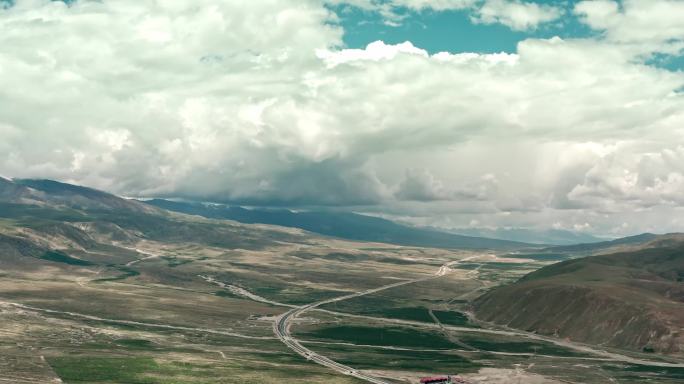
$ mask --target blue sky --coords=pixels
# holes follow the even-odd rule
[[[531,38],[547,39],[556,36],[567,39],[600,37],[601,33],[590,29],[573,14],[572,8],[577,1],[560,1],[540,0],[532,2],[542,5],[561,6],[565,11],[561,18],[552,22],[543,24],[536,28],[520,31],[513,30],[505,25],[476,23],[471,20],[472,9],[436,11],[432,10],[415,11],[402,7],[396,9],[397,14],[402,18],[397,24],[387,23],[385,18],[379,13],[346,4],[329,6],[338,16],[345,31],[343,39],[346,46],[350,48],[365,48],[369,43],[379,40],[389,44],[395,44],[410,41],[416,46],[433,53],[445,51],[453,53],[469,52],[484,53],[496,53],[500,52],[515,53],[518,42]],[[672,70],[684,70],[684,55],[675,56],[669,55],[657,55],[647,62],[652,65]]]
[[[518,42],[527,38],[549,38],[557,35],[564,38],[583,37],[590,35],[591,31],[585,26],[577,22],[576,17],[568,17],[561,21],[540,27],[531,31],[514,31],[504,25],[496,24],[490,25],[478,24],[471,22],[468,10],[429,11],[416,12],[404,9],[401,14],[407,17],[397,26],[387,25],[380,14],[347,5],[333,7],[345,30],[344,41],[347,46],[353,48],[364,48],[368,43],[379,40],[394,44],[409,41],[431,53],[443,51],[490,53],[505,52],[514,53]]]

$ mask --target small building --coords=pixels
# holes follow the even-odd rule
[[[421,378],[420,381],[421,384],[468,384],[468,382],[462,378],[457,376],[453,376],[447,375],[449,376],[438,376]]]
[[[449,376],[435,376],[433,377],[429,377],[421,378],[420,381],[421,384],[451,384],[452,382],[451,377]]]

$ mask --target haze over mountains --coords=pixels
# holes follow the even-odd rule
[[[516,249],[533,246],[520,242],[453,234],[435,230],[411,227],[380,218],[352,213],[325,211],[294,211],[283,209],[248,209],[220,204],[210,204],[172,201],[156,199],[147,201],[147,204],[172,211],[212,218],[227,219],[245,223],[258,223],[300,228],[305,230],[324,235],[338,237],[351,240],[392,243],[401,245],[446,248],[491,249]]]
[[[609,241],[602,241],[595,237],[561,230],[536,231],[519,229],[479,230],[456,230],[448,232],[437,229],[413,227],[381,218],[348,212],[324,211],[294,211],[285,209],[255,208],[248,209],[235,206],[155,199],[142,202],[130,199],[122,199],[108,193],[89,188],[48,180],[19,179],[15,180],[0,178],[0,202],[25,203],[51,207],[96,209],[118,209],[136,212],[158,212],[157,208],[210,218],[231,220],[252,224],[267,224],[298,228],[324,235],[353,240],[384,242],[405,245],[452,248],[490,249],[505,250],[549,247],[550,252],[568,252],[591,251],[622,244],[639,243],[654,239],[657,235],[645,234]],[[526,239],[525,243],[509,239]],[[475,236],[480,234],[488,236]]]
[[[599,238],[586,233],[572,231],[559,229],[546,229],[508,228],[498,228],[494,229],[488,228],[460,228],[447,230],[452,233],[470,236],[484,237],[515,241],[528,243],[539,244],[568,245],[582,243],[592,243],[604,241],[605,239]]]
[[[645,243],[657,239],[659,235],[647,233],[606,241],[587,243],[583,243],[561,246],[550,247],[549,250],[559,252],[584,252],[601,251],[601,250],[614,248],[622,246],[627,246]]]

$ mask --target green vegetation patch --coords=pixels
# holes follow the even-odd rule
[[[355,305],[351,306],[345,306],[342,302],[337,306],[334,304],[324,306],[321,308],[328,310],[345,313],[349,313],[362,315],[381,318],[399,319],[404,320],[430,323],[434,322],[427,308],[423,307],[389,307],[371,306],[364,308],[359,308]]]
[[[75,258],[68,255],[64,253],[57,251],[46,251],[40,258],[44,260],[61,263],[78,266],[91,266],[96,264],[85,260]]]
[[[361,297],[352,299],[344,302],[325,305],[321,308],[328,310],[382,318],[387,318],[432,323],[435,321],[430,317],[428,308],[420,306],[401,306],[402,302],[389,297],[375,296],[377,297]],[[445,311],[433,311],[441,322],[445,324],[459,326],[473,326],[468,320],[466,316],[459,312]]]
[[[74,356],[64,356],[48,358],[48,363],[62,380],[67,384],[96,383],[147,384],[196,383],[205,383],[216,376],[212,366],[181,362],[159,363],[148,357],[96,357]],[[187,378],[193,378],[189,382]]]
[[[346,262],[357,262],[369,260],[369,256],[364,254],[353,254],[347,253],[334,252],[326,254],[321,257],[328,260],[334,260]]]
[[[380,327],[358,326],[332,326],[301,334],[305,337],[326,340],[334,340],[365,345],[397,346],[406,347],[422,347],[434,349],[453,349],[458,347],[438,333],[427,331],[421,331],[416,329],[405,327]]]
[[[324,350],[324,354],[343,364],[360,369],[379,369],[384,370],[391,369],[396,370],[441,373],[459,373],[476,372],[482,367],[481,363],[469,359],[453,352],[425,351],[418,350],[410,351],[375,349],[346,348],[336,345],[334,350]],[[321,351],[321,346],[317,344],[314,348]]]
[[[118,345],[131,349],[139,349],[152,350],[157,348],[154,343],[148,340],[142,339],[118,339],[114,341]]]
[[[429,312],[427,308],[421,307],[405,307],[401,308],[396,308],[386,309],[381,311],[375,312],[383,315],[383,317],[399,319],[415,321],[424,322],[433,322],[433,319],[429,316]]]
[[[646,377],[649,377],[649,381],[657,382],[657,378],[682,380],[684,383],[684,368],[670,367],[657,367],[653,366],[631,365],[622,366],[610,365],[606,365],[601,368],[609,371],[632,374],[632,377],[639,378],[646,381]]]
[[[448,325],[467,327],[475,327],[475,325],[471,323],[468,317],[461,312],[453,311],[445,311],[433,310],[433,313],[443,324]]]
[[[112,382],[116,383],[139,384],[156,384],[158,381],[143,376],[145,373],[159,371],[160,367],[152,358],[140,357],[54,357],[47,360],[49,364],[61,379],[67,384],[76,383],[108,383]]]
[[[268,298],[275,301],[295,305],[300,305],[332,298],[342,295],[339,291],[327,291],[295,286],[254,285],[256,282],[248,282],[238,281],[237,285],[245,287],[248,290],[262,297]]]
[[[427,308],[419,306],[402,306],[403,302],[390,297],[382,296],[364,296],[342,302],[329,304],[322,306],[323,309],[347,313],[376,317],[397,319],[433,323],[434,321],[430,316]]]
[[[386,263],[400,265],[434,265],[434,264],[415,261],[398,258],[385,257],[381,257],[374,260],[381,263]]]
[[[344,292],[329,290],[323,290],[288,284],[287,282],[276,280],[269,276],[273,271],[265,267],[259,271],[259,277],[252,274],[245,274],[226,272],[220,274],[216,277],[219,281],[241,287],[257,295],[274,301],[296,305],[306,304],[331,298],[343,295]],[[236,262],[230,264],[238,267],[252,270],[256,270],[258,266]]]
[[[168,266],[172,268],[173,268],[187,264],[192,262],[192,260],[186,259],[180,259],[174,256],[162,256],[161,258],[166,261]]]
[[[484,264],[480,263],[473,263],[463,262],[454,267],[455,269],[468,270],[474,270],[480,268]]]
[[[565,260],[569,258],[569,256],[565,254],[559,253],[536,253],[526,254],[508,254],[504,256],[507,258],[530,259],[538,261],[556,261]]]
[[[527,353],[558,356],[573,357],[583,357],[588,355],[549,343],[541,342],[503,341],[471,335],[459,336],[460,341],[466,344],[479,349],[487,351],[505,352],[512,353]]]
[[[243,297],[234,294],[231,292],[226,290],[222,290],[220,291],[215,291],[214,294],[216,296],[228,298],[239,298],[241,299]]]
[[[15,219],[22,226],[32,228],[43,225],[47,223],[62,222],[79,222],[92,221],[89,217],[82,213],[71,209],[57,209],[32,205],[7,203],[0,203],[0,217],[11,219]]]
[[[93,280],[95,282],[108,282],[115,281],[124,280],[130,277],[134,277],[140,275],[140,272],[136,270],[123,266],[111,266],[123,273],[119,276],[104,278]]]

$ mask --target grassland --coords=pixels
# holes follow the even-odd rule
[[[678,380],[681,370],[640,370],[631,365],[621,372],[601,359],[521,336],[502,336],[478,332],[487,325],[475,323],[467,315],[470,300],[500,282],[511,281],[553,260],[548,256],[500,259],[491,253],[360,243],[317,237],[300,231],[264,226],[252,226],[178,215],[156,216],[107,212],[56,211],[43,208],[8,205],[0,214],[0,276],[0,377],[20,383],[48,383],[60,378],[65,384],[169,384],[278,382],[351,384],[360,382],[326,369],[291,352],[272,334],[273,318],[289,309],[288,305],[301,305],[406,280],[430,277],[442,265],[454,262],[453,271],[442,277],[324,306],[325,311],[311,312],[294,324],[294,334],[313,350],[360,370],[381,370],[401,384],[422,374],[443,373],[480,374],[484,369],[523,370],[546,377],[586,383],[600,383],[608,376],[625,383],[639,383],[638,377]],[[439,327],[435,318],[444,326],[464,327],[461,331]],[[201,277],[239,289],[231,291]],[[589,366],[592,370],[578,370],[577,364]]]

